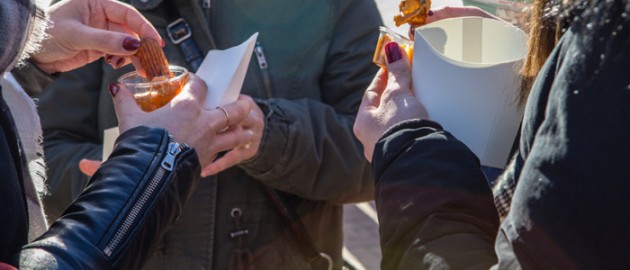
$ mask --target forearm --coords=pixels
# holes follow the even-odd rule
[[[162,236],[177,218],[199,179],[200,167],[194,150],[185,147],[175,158],[175,166],[173,170],[163,166],[162,162],[168,155],[167,151],[169,146],[176,145],[164,130],[152,128],[140,127],[131,130],[121,135],[109,160],[103,164],[90,181],[86,189],[65,212],[62,218],[53,223],[48,231],[34,242],[24,247],[21,256],[21,267],[28,269],[34,268],[81,269],[109,269],[113,268],[134,269],[141,267],[147,257],[151,253]]]
[[[298,100],[271,99],[265,102],[266,126],[258,156],[240,165],[246,172],[257,179],[272,187],[310,199],[337,202],[349,202],[370,199],[373,193],[373,184],[369,165],[362,154],[362,149],[352,133],[354,116],[338,114],[332,107],[317,101],[304,99]]]
[[[380,225],[380,232],[383,256],[382,269],[422,269],[446,267],[454,269],[473,268],[486,268],[495,263],[494,240],[499,225],[490,190],[480,169],[479,161],[468,148],[434,122],[423,120],[413,120],[396,126],[383,136],[376,146],[373,161],[376,183],[375,198]]]

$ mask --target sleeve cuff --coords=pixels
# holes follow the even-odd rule
[[[246,171],[250,176],[261,177],[272,172],[275,167],[278,163],[278,161],[268,157],[272,156],[273,157],[283,156],[287,144],[289,139],[287,131],[289,128],[287,123],[283,121],[282,112],[269,100],[258,100],[257,98],[256,102],[260,107],[264,115],[265,126],[257,154],[253,157],[240,163],[239,167]],[[281,145],[284,147],[277,147]],[[272,145],[276,147],[270,147]]]
[[[424,119],[413,119],[398,123],[387,130],[380,138],[375,146],[372,158],[372,166],[376,181],[378,181],[379,177],[382,173],[384,168],[401,152],[405,151],[408,146],[412,145],[415,139],[421,137],[443,130],[442,126],[435,122]]]

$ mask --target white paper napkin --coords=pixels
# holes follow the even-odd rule
[[[254,33],[250,38],[240,45],[224,50],[213,50],[208,53],[196,73],[196,75],[203,79],[208,86],[208,92],[204,104],[204,108],[209,109],[213,109],[218,106],[227,104],[236,101],[240,93],[256,41],[258,33]]]

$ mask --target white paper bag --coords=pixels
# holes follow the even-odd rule
[[[431,119],[436,121],[468,146],[478,157],[483,165],[498,168],[505,168],[524,111],[518,102],[518,94],[520,87],[519,69],[526,54],[526,34],[521,30],[504,21],[475,17],[464,17],[438,21],[416,29],[415,35],[413,64],[412,68],[414,91],[419,100],[425,105]]]

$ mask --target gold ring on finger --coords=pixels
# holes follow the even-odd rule
[[[229,128],[230,124],[230,120],[229,115],[226,109],[222,106],[215,107],[223,112],[226,119],[226,123],[224,128],[223,129],[223,130],[227,130]]]

